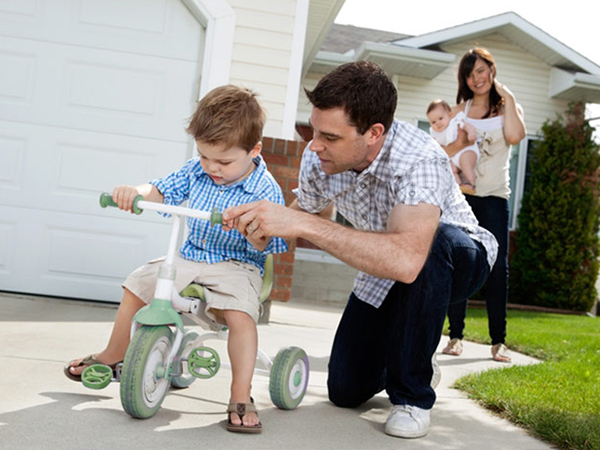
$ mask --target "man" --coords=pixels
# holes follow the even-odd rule
[[[292,239],[302,237],[360,271],[335,336],[329,366],[328,387],[330,400],[340,407],[357,407],[385,388],[393,407],[385,426],[385,433],[405,438],[426,436],[430,425],[430,412],[436,397],[430,383],[433,371],[431,361],[440,338],[448,304],[466,298],[483,284],[496,257],[497,243],[491,234],[479,226],[454,180],[448,157],[429,135],[408,124],[394,119],[397,97],[395,86],[376,64],[361,61],[340,66],[324,77],[312,92],[306,93],[313,106],[310,120],[314,136],[303,155],[296,200],[289,208],[263,201],[227,209],[223,214],[229,225],[254,238],[284,237]],[[345,227],[330,220],[333,205],[355,228]]]

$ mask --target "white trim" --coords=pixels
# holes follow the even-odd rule
[[[417,48],[405,47],[385,43],[363,42],[356,51],[341,54],[330,52],[318,51],[310,69],[317,72],[325,72],[344,63],[361,60],[374,60],[390,73],[428,79],[434,78],[453,64],[456,58],[454,54]]]
[[[324,251],[317,249],[310,249],[306,248],[296,247],[295,254],[295,258],[296,260],[316,262],[324,263],[337,264],[345,264],[345,263]]]
[[[302,72],[302,61],[304,50],[309,11],[309,0],[297,0],[295,19],[290,57],[290,64],[288,70],[288,75],[286,97],[284,107],[282,128],[281,132],[283,138],[290,140],[295,138],[295,126]]]
[[[518,216],[520,212],[524,189],[526,170],[529,142],[538,139],[531,136],[526,136],[519,144],[518,164],[514,190],[515,191],[510,194],[514,196],[513,201],[513,208],[512,223],[508,225],[510,230],[516,230],[518,227]]]
[[[215,87],[227,84],[229,80],[233,50],[235,25],[235,12],[226,0],[181,0],[196,18],[206,29],[206,35],[203,55],[199,94],[199,99]]]
[[[571,89],[577,88],[589,91],[600,92],[600,76],[596,75],[585,74],[580,72],[568,72],[558,68],[552,68],[550,72],[549,97],[552,98],[564,98],[565,93]]]
[[[407,47],[419,48],[426,47],[444,42],[460,39],[464,39],[472,35],[479,34],[483,32],[489,33],[498,28],[511,24],[522,30],[530,25],[514,13],[507,13],[479,20],[449,28],[412,37],[400,39],[392,42],[392,44]]]

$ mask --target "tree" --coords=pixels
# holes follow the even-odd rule
[[[516,238],[516,251],[511,261],[510,290],[511,302],[578,311],[589,311],[595,302],[597,295],[595,284],[598,275],[600,246],[598,235],[600,220],[600,163],[599,148],[593,139],[593,128],[584,117],[585,108],[582,103],[571,104],[566,116],[545,123],[542,128],[542,140],[533,151],[531,162],[531,188],[524,194],[521,211],[518,218],[519,227]]]

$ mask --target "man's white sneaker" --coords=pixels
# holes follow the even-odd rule
[[[394,405],[386,422],[385,429],[386,434],[398,437],[407,438],[418,438],[424,436],[428,433],[430,425],[430,410],[424,409],[410,405]]]

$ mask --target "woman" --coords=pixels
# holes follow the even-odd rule
[[[459,64],[457,104],[453,109],[453,113],[464,112],[467,121],[474,126],[480,139],[480,157],[476,165],[477,185],[477,194],[465,196],[481,226],[493,233],[499,244],[498,257],[488,279],[486,293],[486,303],[493,359],[502,362],[510,362],[511,358],[505,345],[506,329],[506,308],[508,293],[508,262],[509,216],[508,199],[510,194],[509,179],[510,146],[518,144],[526,135],[522,108],[517,104],[514,96],[510,90],[496,79],[496,68],[494,60],[490,52],[482,48],[473,48],[464,55]],[[459,356],[462,352],[462,342],[467,301],[449,306],[448,316],[450,325],[450,341],[442,353]],[[451,157],[469,144],[464,130],[456,141],[444,148]]]

